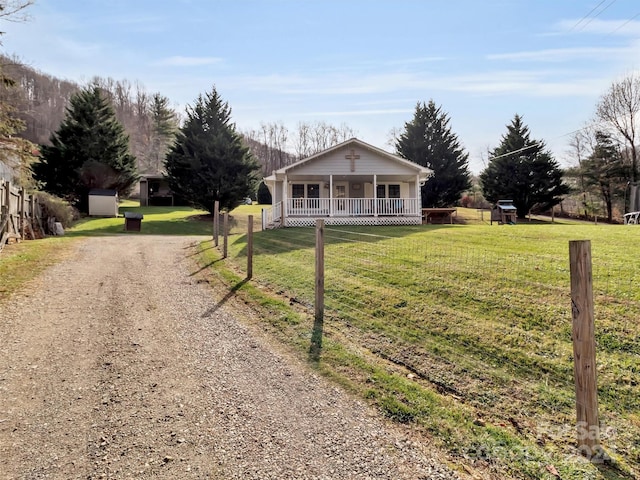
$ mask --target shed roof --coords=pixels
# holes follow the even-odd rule
[[[89,195],[98,196],[117,196],[117,191],[112,189],[97,189],[97,188],[89,191]]]

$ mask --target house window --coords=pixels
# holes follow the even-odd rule
[[[292,187],[292,198],[296,199],[297,198],[304,198],[305,196],[305,185],[303,184],[293,184]]]
[[[376,198],[401,198],[400,189],[400,184],[380,184],[382,185],[377,185],[376,190],[377,193]]]
[[[319,184],[308,184],[307,187],[307,198],[317,199],[320,198],[320,191]]]

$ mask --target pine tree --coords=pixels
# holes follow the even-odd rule
[[[44,190],[68,200],[82,211],[86,211],[88,203],[88,191],[93,188],[116,189],[120,196],[126,196],[138,179],[135,157],[130,154],[128,138],[121,123],[117,121],[114,111],[97,86],[90,86],[73,96],[61,126],[50,138],[50,145],[41,146],[41,161],[33,166],[36,180],[40,182]]]
[[[501,144],[490,153],[491,158],[487,167],[480,175],[484,197],[491,202],[496,202],[501,199],[508,199],[513,200],[519,218],[524,218],[535,205],[541,210],[546,210],[559,203],[564,195],[568,193],[569,189],[562,181],[562,172],[557,163],[546,149],[544,143],[531,139],[528,127],[524,125],[520,116],[516,114],[511,124],[507,126],[507,132],[502,138]]]
[[[397,141],[396,150],[399,155],[418,164],[429,168],[433,171],[433,175],[422,188],[422,207],[447,207],[455,204],[460,200],[462,193],[471,186],[470,175],[468,168],[468,154],[464,152],[456,136],[451,130],[447,114],[430,99],[429,104],[417,103],[413,120],[405,124],[405,129]]]
[[[186,107],[186,120],[178,133],[176,141],[170,149],[165,162],[166,171],[171,189],[178,195],[194,205],[212,212],[215,200],[220,201],[220,208],[230,210],[240,204],[243,198],[254,195],[259,166],[235,129],[235,125],[231,123],[231,110],[227,103],[223,101],[214,87],[210,93],[199,95],[193,106]]]
[[[613,215],[613,202],[616,197],[622,197],[626,188],[626,181],[631,169],[626,168],[619,151],[610,135],[600,131],[596,131],[595,136],[596,144],[592,154],[585,160],[581,163],[580,170],[584,178],[586,186],[596,188],[605,203],[608,221],[611,222]]]
[[[151,136],[149,144],[149,153],[150,165],[153,169],[153,173],[159,173],[162,168],[164,159],[170,146],[175,139],[175,135],[178,129],[178,122],[176,112],[169,107],[169,99],[163,96],[159,93],[156,93],[152,96],[150,104],[151,130]]]

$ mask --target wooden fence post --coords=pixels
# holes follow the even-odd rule
[[[253,215],[249,215],[248,218],[247,244],[247,279],[252,279],[253,261]]]
[[[572,320],[572,332],[574,359],[574,372],[576,395],[577,429],[578,448],[582,455],[591,459],[601,454],[599,439],[599,430],[595,344],[594,307],[593,299],[592,278],[591,246],[589,240],[569,241]]]
[[[315,267],[315,318],[316,322],[322,322],[324,313],[324,220],[319,218],[316,222],[316,244]]]
[[[35,235],[36,227],[36,223],[35,200],[35,196],[32,192],[29,199],[29,212],[28,225],[32,234],[32,238],[36,240],[36,233]]]
[[[223,223],[223,258],[227,258],[228,252],[228,212],[224,212]]]
[[[26,228],[25,221],[25,209],[26,205],[25,200],[25,190],[22,186],[19,191],[19,206],[18,204],[19,212],[19,232],[22,240],[26,239],[25,238],[25,232]]]
[[[7,181],[5,183],[5,200],[4,205],[10,208],[11,208],[11,182]]]
[[[219,201],[216,200],[214,203],[213,224],[213,228],[214,244],[217,248],[219,241],[218,242],[219,233]]]
[[[310,348],[310,358],[314,361],[319,361],[322,348],[324,312],[324,220],[319,218],[316,222],[316,237],[315,260],[315,315]]]

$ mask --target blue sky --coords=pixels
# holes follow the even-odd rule
[[[497,146],[515,112],[523,116],[535,139],[543,139],[561,164],[568,164],[568,134],[591,120],[597,101],[613,81],[633,72],[640,73],[640,3],[636,0],[253,0],[36,0],[27,23],[1,23],[3,51],[46,73],[86,84],[95,75],[140,82],[150,92],[160,91],[180,110],[214,85],[231,107],[233,119],[240,130],[256,128],[263,122],[281,122],[293,131],[299,122],[323,121],[351,126],[362,140],[388,150],[389,132],[411,120],[416,103],[432,99],[450,115],[451,126],[470,155],[470,168],[477,173],[482,169],[489,149]]]

